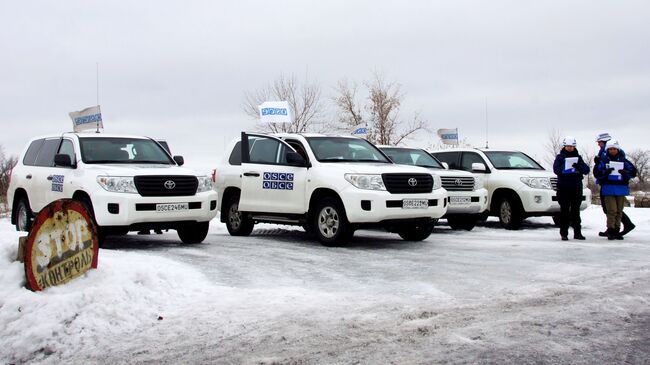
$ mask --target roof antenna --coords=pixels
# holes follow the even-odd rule
[[[489,149],[488,140],[488,131],[489,127],[488,118],[488,112],[487,99],[487,95],[485,98],[485,137],[486,135],[485,149]]]
[[[98,109],[99,107],[99,69],[98,62],[96,62],[96,98]],[[96,122],[96,133],[100,133],[99,128],[99,118]],[[101,111],[100,114],[101,116]]]

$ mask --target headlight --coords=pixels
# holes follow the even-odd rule
[[[97,181],[101,187],[107,191],[111,192],[130,193],[138,193],[137,189],[136,189],[133,177],[125,177],[103,176],[98,176]]]
[[[476,190],[484,188],[485,186],[484,180],[482,176],[477,176],[473,179],[475,179],[474,188],[474,190]]]
[[[526,177],[525,177],[521,177],[520,180],[526,185],[532,188],[539,189],[552,189],[552,186],[549,178]]]
[[[345,174],[344,176],[346,180],[356,187],[360,189],[371,190],[386,190],[385,186],[382,179],[381,175],[361,174]]]
[[[432,190],[436,190],[441,188],[442,186],[441,177],[437,175],[432,175],[433,179],[433,185]]]
[[[212,190],[212,182],[210,177],[206,176],[197,176],[198,182],[197,194],[198,193],[204,192]]]

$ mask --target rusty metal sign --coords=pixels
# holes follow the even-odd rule
[[[98,251],[98,240],[96,227],[88,212],[80,202],[69,199],[61,199],[51,203],[39,212],[29,233],[25,247],[25,269],[28,288],[34,291],[39,291],[51,286],[60,285],[82,275],[90,269],[97,267]]]

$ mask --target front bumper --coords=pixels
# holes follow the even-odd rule
[[[485,188],[472,191],[463,192],[461,191],[448,191],[448,208],[445,216],[454,215],[477,214],[484,212],[488,209],[488,192]]]
[[[417,194],[392,194],[386,191],[381,191],[363,190],[352,187],[340,193],[346,212],[349,223],[376,223],[388,220],[398,219],[419,218],[427,218],[436,219],[441,217],[447,212],[447,191],[441,188],[436,190],[431,193]],[[412,209],[403,208],[403,201],[412,199],[423,199],[428,201],[428,207]]]
[[[545,189],[531,189],[527,190],[522,190],[518,192],[521,199],[524,210],[528,215],[538,216],[545,215],[552,215],[560,212],[560,207],[557,201],[556,191]],[[583,199],[580,208],[581,210],[585,210],[591,203],[591,191],[585,188],[583,191]]]
[[[158,197],[144,197],[137,194],[115,193],[104,191],[98,191],[90,195],[96,220],[99,226],[128,226],[143,223],[184,222],[202,222],[209,221],[217,215],[217,193],[211,190],[190,196]],[[175,203],[188,203],[189,209],[184,210],[157,212],[156,204],[173,204]]]

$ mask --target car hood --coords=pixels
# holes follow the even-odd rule
[[[332,170],[338,170],[344,173],[378,174],[389,173],[426,173],[431,174],[432,170],[425,168],[415,166],[384,163],[369,163],[342,162],[338,163],[321,163],[318,168],[326,168]]]
[[[517,169],[515,170],[504,169],[500,170],[497,170],[499,174],[504,176],[521,177],[555,177],[556,175],[548,171],[544,170],[537,170]]]
[[[173,165],[141,164],[88,164],[83,168],[87,171],[96,173],[98,175],[121,176],[155,175],[186,175],[199,176],[194,170]]]

